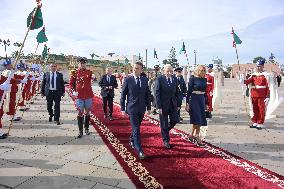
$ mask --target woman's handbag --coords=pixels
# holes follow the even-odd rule
[[[205,111],[206,118],[207,118],[211,119],[212,117],[212,115],[210,111]]]

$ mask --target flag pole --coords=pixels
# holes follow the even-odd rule
[[[33,15],[29,26],[26,33],[23,41],[18,54],[17,55],[16,59],[13,64],[13,67],[14,69],[20,57],[20,55],[24,46],[26,40],[28,35],[31,28],[31,26],[35,17],[37,11],[40,6],[40,1],[38,1],[37,4],[37,6],[34,12],[33,11]]]
[[[31,21],[28,28],[26,33],[22,44],[18,54],[15,61],[14,61],[13,65],[12,65],[15,70],[15,67],[20,57],[20,55],[24,46],[26,40],[28,35],[31,28],[31,26],[33,22],[37,11],[40,6],[41,6],[40,1],[41,0],[37,0],[37,5],[35,11],[34,11],[32,16]],[[7,134],[8,137],[9,135],[9,134],[11,130],[13,123],[13,121],[15,114],[14,114],[10,122]],[[18,103],[17,103],[15,108],[15,112],[17,111]]]
[[[241,77],[241,72],[240,74],[241,69],[240,68],[239,57],[237,47],[235,40],[233,42],[233,46],[235,47],[235,51],[237,59],[237,61],[239,69],[239,77]],[[248,113],[246,100],[244,92],[244,91],[242,88],[244,102],[245,110],[246,114],[249,115]],[[232,26],[232,30],[233,40],[234,38],[234,30]]]

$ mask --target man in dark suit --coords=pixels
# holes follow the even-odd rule
[[[157,79],[155,87],[155,93],[156,103],[159,113],[160,125],[162,138],[164,143],[164,145],[167,149],[171,149],[171,145],[169,143],[170,139],[169,132],[179,121],[179,117],[177,113],[179,109],[180,105],[178,103],[178,82],[176,77],[172,76],[173,72],[173,68],[170,64],[166,64],[164,67],[164,75],[159,76]],[[168,118],[170,119],[170,123],[168,122]]]
[[[125,78],[125,80],[122,87],[121,98],[120,102],[122,114],[126,116],[126,111],[129,116],[132,129],[132,133],[130,137],[130,146],[135,149],[138,153],[138,157],[142,160],[146,158],[146,157],[142,149],[140,135],[140,126],[144,116],[147,106],[148,113],[149,115],[151,111],[150,92],[148,84],[148,79],[145,77],[141,77],[143,66],[142,62],[136,62],[133,67],[133,75],[129,77]],[[125,109],[125,102],[127,98],[127,106]]]
[[[107,68],[106,69],[106,74],[102,76],[101,81],[100,79],[99,84],[101,88],[101,95],[103,99],[103,108],[105,116],[106,119],[109,114],[109,119],[111,122],[113,119],[112,115],[113,111],[113,104],[114,92],[114,88],[118,88],[118,84],[115,76],[113,75],[112,74],[112,69],[113,68],[109,67]],[[109,108],[109,113],[108,115],[107,112],[107,104]]]
[[[60,125],[59,119],[60,117],[60,103],[61,99],[65,94],[65,90],[63,76],[61,73],[57,72],[57,68],[55,64],[51,64],[50,67],[50,72],[46,72],[43,77],[43,79],[41,87],[41,92],[42,96],[45,96],[47,101],[47,108],[49,115],[49,122],[53,121],[52,120],[52,117],[54,117],[54,121],[55,121],[57,125]],[[55,104],[54,108],[54,112],[53,109],[53,100]]]
[[[177,79],[178,83],[178,98],[179,96],[178,101],[179,106],[178,115],[181,122],[183,120],[180,115],[180,111],[182,104],[183,98],[185,98],[187,94],[187,89],[185,81],[181,73],[183,69],[184,68],[179,67],[175,69],[175,75]]]

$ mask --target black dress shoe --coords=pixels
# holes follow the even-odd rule
[[[0,139],[6,139],[7,138],[7,134],[2,134],[4,135],[0,136]]]
[[[16,117],[12,120],[15,121],[20,121],[21,119],[21,117]]]
[[[113,121],[113,117],[111,116],[109,116],[109,120],[112,121]]]
[[[90,135],[89,129],[85,129],[85,133],[86,135]]]
[[[134,142],[133,141],[129,141],[129,144],[131,148],[135,149]]]
[[[138,157],[140,160],[144,160],[146,157],[146,156],[143,152],[139,152]]]
[[[52,122],[52,117],[49,117],[49,122]]]
[[[82,138],[83,134],[83,130],[82,132],[80,131],[77,137],[78,138]]]
[[[56,125],[60,125],[62,124],[58,121],[55,121]]]
[[[171,149],[171,145],[167,142],[164,142],[164,145],[166,149]]]

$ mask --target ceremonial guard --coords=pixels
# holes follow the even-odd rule
[[[207,110],[209,115],[207,117],[211,118],[212,117],[211,114],[212,110],[213,112],[212,102],[214,90],[214,78],[212,70],[213,68],[213,64],[209,64],[207,67],[207,73],[205,75],[206,80],[207,78],[206,92],[208,103],[208,110]]]
[[[11,85],[11,87],[9,91],[7,91],[6,99],[4,102],[4,112],[8,115],[10,116],[10,120],[13,121],[19,121],[20,119],[18,118],[14,119],[14,116],[16,112],[17,96],[18,88],[18,84],[27,82],[27,78],[24,78],[26,77],[22,75],[18,75],[16,71],[11,78],[15,79],[16,82],[12,82]],[[2,75],[8,78],[11,73],[13,69],[12,62],[10,61],[6,61],[5,68],[7,69],[2,72]]]
[[[79,132],[78,138],[81,138],[83,135],[83,124],[84,126],[86,135],[90,135],[89,129],[90,113],[93,103],[92,98],[93,100],[92,81],[92,71],[88,70],[86,67],[86,61],[84,58],[80,58],[78,66],[78,70],[75,70],[71,71],[70,83],[70,87],[73,91],[72,95],[77,98],[76,99],[76,107],[78,111],[78,115],[77,116]],[[84,118],[84,113],[85,115],[85,121]]]
[[[178,114],[179,117],[181,122],[183,120],[180,115],[180,111],[182,104],[183,98],[185,98],[187,94],[187,89],[185,81],[181,73],[183,69],[179,67],[174,70],[175,71],[175,75],[177,79],[178,83],[178,102],[177,104],[179,105]]]
[[[254,73],[247,79],[243,82],[247,85],[251,84],[251,96],[253,108],[253,115],[252,120],[251,118],[253,124],[249,127],[252,128],[256,128],[260,131],[262,129],[265,118],[266,104],[268,104],[269,100],[269,92],[270,94],[268,82],[263,72],[265,60],[258,60],[256,64],[256,72]],[[240,83],[243,83],[242,79],[241,79]]]

